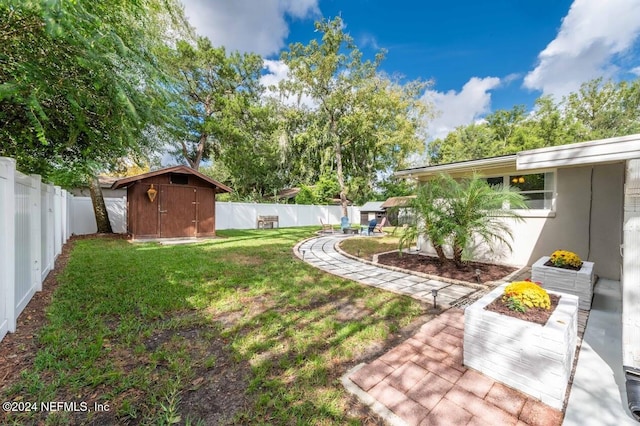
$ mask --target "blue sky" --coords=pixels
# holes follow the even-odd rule
[[[402,74],[408,79],[432,80],[433,84],[423,96],[434,103],[440,115],[429,124],[431,137],[442,137],[456,126],[469,124],[498,109],[509,109],[518,104],[532,108],[534,100],[545,93],[559,98],[579,88],[581,83],[600,76],[617,80],[638,78],[640,74],[640,0],[544,0],[440,1],[324,0],[183,0],[187,16],[198,32],[230,50],[250,51],[261,54],[267,61],[265,82],[270,83],[286,77],[286,67],[279,60],[279,53],[293,42],[306,43],[319,34],[313,32],[313,22],[321,17],[330,18],[340,15],[359,48],[368,56],[382,47],[388,51],[382,68],[385,72]]]

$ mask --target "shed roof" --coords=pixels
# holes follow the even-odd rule
[[[406,196],[390,197],[382,204],[382,208],[388,209],[394,207],[405,207],[409,205],[410,201],[417,197],[414,195],[409,195],[411,196]]]
[[[383,202],[375,201],[368,201],[370,202],[366,202],[363,206],[361,206],[359,210],[362,212],[380,212],[385,210],[382,207]]]
[[[110,188],[115,189],[127,186],[131,184],[150,177],[171,173],[191,174],[199,178],[217,188],[216,192],[232,192],[231,188],[189,167],[182,165],[161,169],[130,177],[128,177],[116,180]]]

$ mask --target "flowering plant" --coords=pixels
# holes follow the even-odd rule
[[[549,261],[553,266],[560,267],[570,267],[578,269],[582,266],[582,261],[578,255],[572,252],[564,250],[556,250],[551,254]]]
[[[546,290],[537,283],[529,280],[513,282],[504,289],[502,299],[504,303],[512,310],[523,312],[528,308],[538,307],[544,309],[550,309],[551,305],[550,297]]]

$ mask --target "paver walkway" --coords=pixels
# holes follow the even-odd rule
[[[440,425],[444,426],[477,425],[557,426],[561,424],[562,412],[546,405],[462,365],[462,349],[464,318],[463,309],[452,308],[422,326],[415,335],[369,364],[359,364],[341,379],[345,387],[393,425]],[[431,289],[438,288],[438,304],[451,305],[478,292],[476,288],[443,282],[406,273],[393,271],[353,259],[338,252],[334,246],[345,236],[337,234],[307,240],[296,246],[294,252],[309,263],[330,273],[376,287],[432,302]]]
[[[345,256],[337,251],[335,247],[336,243],[348,236],[342,234],[334,234],[304,241],[294,249],[296,254],[312,265],[335,275],[354,280],[371,286],[406,295],[429,302],[433,302],[432,289],[437,289],[437,305],[447,308],[460,299],[477,292],[477,288],[457,284],[453,284],[416,275],[396,271],[373,265]]]

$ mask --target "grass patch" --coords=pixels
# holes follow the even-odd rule
[[[422,304],[410,298],[371,288],[324,273],[300,261],[292,253],[293,244],[312,235],[316,227],[269,230],[219,231],[220,239],[192,245],[162,246],[155,243],[131,244],[123,240],[78,240],[47,312],[48,323],[37,334],[38,349],[33,362],[1,395],[3,401],[81,401],[109,405],[109,412],[52,412],[10,413],[1,423],[28,423],[59,424],[75,423],[130,424],[360,424],[360,419],[349,411],[349,398],[337,379],[349,368],[367,356],[372,345],[379,345],[423,314]],[[392,244],[387,237],[363,239],[375,244]]]
[[[340,248],[346,252],[354,256],[369,260],[372,260],[373,255],[398,249],[401,229],[397,229],[394,234],[393,232],[395,228],[384,228],[386,235],[382,237],[371,238],[369,237],[356,237],[346,239],[340,243]]]

